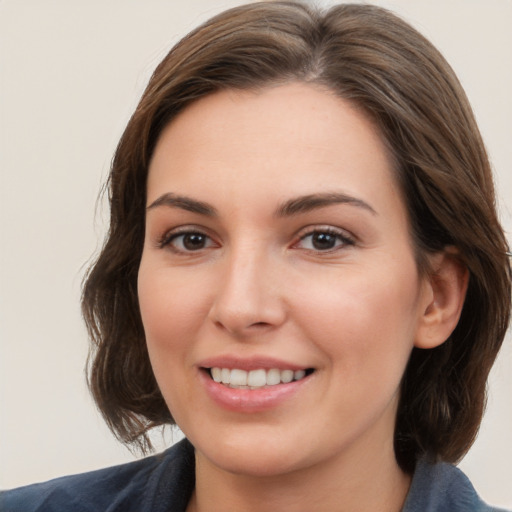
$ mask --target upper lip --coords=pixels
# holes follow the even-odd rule
[[[221,355],[205,359],[199,362],[198,366],[202,368],[211,368],[216,367],[220,368],[239,369],[249,371],[259,369],[263,369],[267,370],[276,368],[282,370],[294,370],[292,371],[303,370],[310,368],[306,365],[302,365],[279,359],[265,356],[244,357],[239,357],[231,355]]]

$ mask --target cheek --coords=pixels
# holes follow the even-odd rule
[[[333,365],[342,366],[348,375],[353,373],[354,368],[375,370],[376,374],[389,370],[395,373],[403,371],[414,342],[418,304],[418,285],[415,265],[406,262],[399,266],[366,267],[364,272],[342,272],[337,278],[326,281],[318,280],[309,283],[307,294],[296,295],[298,301],[296,309],[301,312],[298,319],[309,338],[331,357]],[[382,369],[382,362],[386,362],[386,368]]]
[[[151,267],[150,264],[144,265],[144,259],[139,270],[138,283],[138,294],[141,313],[144,327],[147,337],[157,343],[165,341],[172,344],[175,340],[171,334],[189,330],[196,322],[198,316],[202,310],[207,309],[205,303],[205,287],[201,280],[189,279],[185,273],[173,272],[167,268]]]
[[[190,347],[208,312],[207,286],[200,280],[187,278],[186,272],[173,272],[166,268],[153,268],[143,262],[139,270],[138,287],[138,292],[141,315],[144,328],[149,355],[156,378],[162,390],[172,388],[169,384],[171,380],[177,379],[183,370],[191,366],[192,353]]]
[[[167,268],[157,268],[144,265],[144,259],[139,270],[138,285],[138,293],[141,315],[144,328],[148,352],[155,377],[174,420],[180,423],[181,419],[178,413],[187,409],[186,404],[190,403],[189,386],[185,385],[186,379],[190,377],[188,370],[192,367],[190,347],[192,339],[199,327],[203,301],[200,293],[201,289],[193,280],[181,279]]]

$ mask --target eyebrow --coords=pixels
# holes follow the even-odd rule
[[[146,209],[150,210],[157,207],[164,206],[175,208],[179,208],[184,210],[203,215],[212,217],[217,216],[217,210],[212,206],[204,202],[195,200],[186,196],[179,195],[171,193],[165,193],[152,202]]]
[[[291,199],[285,202],[277,208],[274,217],[288,217],[308,212],[316,209],[325,207],[336,204],[347,204],[364,209],[377,216],[377,213],[369,204],[362,200],[340,192],[332,192],[330,193],[321,193],[306,195]],[[146,209],[150,210],[157,207],[164,206],[181,209],[202,215],[212,217],[217,216],[218,213],[215,207],[207,203],[193,199],[189,197],[172,193],[165,193],[152,202]]]
[[[377,212],[369,204],[362,200],[340,192],[334,192],[332,193],[322,193],[307,195],[292,199],[282,204],[277,210],[275,216],[280,217],[286,217],[308,212],[316,209],[325,207],[336,204],[346,204],[358,207],[366,210],[377,216]]]

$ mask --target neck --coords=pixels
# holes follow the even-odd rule
[[[341,459],[337,457],[314,466],[280,475],[257,476],[230,472],[216,466],[200,453],[196,451],[196,487],[187,512],[223,512],[227,510],[242,510],[246,512],[256,512],[272,510],[291,512],[300,512],[312,510],[319,512],[331,512],[335,510],[348,510],[352,512],[374,511],[385,512],[399,512],[405,500],[410,483],[410,476],[403,473],[397,464],[392,446],[381,446],[379,450],[354,457],[347,454]]]

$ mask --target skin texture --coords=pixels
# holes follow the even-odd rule
[[[436,279],[419,276],[409,235],[407,213],[396,183],[391,160],[378,131],[365,115],[327,91],[297,82],[257,91],[222,91],[202,99],[188,107],[163,131],[150,164],[146,239],[139,274],[139,299],[150,357],[158,384],[175,419],[196,449],[197,485],[189,510],[340,510],[400,510],[411,479],[398,468],[393,453],[393,433],[400,380],[414,344],[427,349],[443,342],[456,324],[465,289],[465,274],[448,254],[432,257]],[[252,408],[250,399],[230,409],[218,404],[206,390],[207,374],[201,368],[206,360],[218,356],[242,364],[269,357],[295,367],[315,369],[313,373],[283,399],[264,408]],[[343,194],[353,199],[294,211],[287,202],[313,194]],[[326,233],[332,248],[317,244],[311,233]],[[168,193],[208,205],[168,199]],[[196,239],[182,232],[203,234]]]

